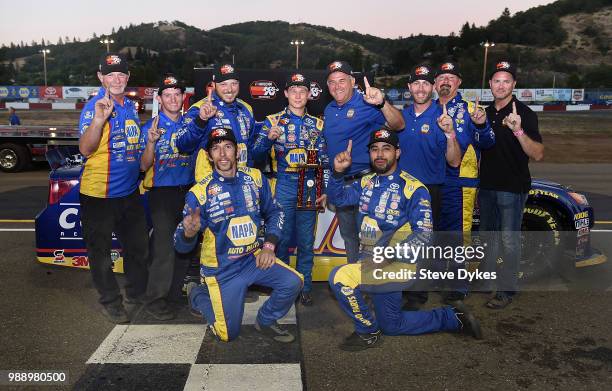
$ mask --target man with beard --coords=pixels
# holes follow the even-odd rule
[[[149,267],[149,278],[146,295],[147,301],[146,311],[158,320],[170,320],[174,318],[174,314],[168,305],[168,301],[179,302],[182,285],[189,263],[189,257],[174,252],[173,235],[177,225],[182,219],[182,210],[186,193],[194,182],[193,156],[179,153],[175,145],[178,132],[185,126],[181,112],[185,88],[173,74],[166,74],[160,82],[157,98],[161,108],[158,116],[148,121],[143,127],[143,139],[142,144],[146,146],[141,159],[141,170],[145,172],[144,187],[149,190],[148,199],[150,214],[153,228],[151,261]],[[193,121],[186,126],[196,126]]]
[[[516,67],[508,61],[503,60],[497,62],[489,78],[489,83],[495,101],[486,108],[487,117],[495,133],[496,143],[493,147],[482,152],[480,189],[479,194],[480,216],[480,231],[487,231],[493,233],[501,231],[501,249],[499,253],[489,250],[485,266],[488,270],[495,269],[498,257],[502,259],[501,271],[497,284],[497,291],[494,297],[487,302],[486,307],[493,309],[501,309],[509,305],[518,289],[517,282],[521,252],[521,229],[523,210],[531,184],[531,178],[528,165],[530,158],[539,161],[544,157],[544,148],[538,128],[537,114],[511,94],[516,85]]]
[[[375,173],[364,176],[359,182],[349,186],[344,185],[343,174],[351,165],[352,140],[349,140],[347,150],[336,155],[334,162],[334,172],[328,186],[328,198],[337,205],[359,205],[361,225],[361,262],[337,267],[330,273],[329,283],[343,310],[354,322],[355,330],[339,347],[344,350],[356,351],[378,346],[382,335],[415,335],[443,331],[462,331],[477,338],[482,338],[479,322],[463,308],[447,306],[426,311],[402,311],[402,293],[391,277],[376,286],[375,281],[382,270],[394,270],[402,262],[396,262],[395,256],[382,261],[391,262],[384,266],[373,258],[379,248],[388,249],[403,244],[412,248],[425,246],[432,231],[430,197],[426,187],[414,177],[399,168],[398,163],[401,152],[396,132],[383,128],[372,132],[368,145],[370,162]],[[363,291],[371,292],[376,318],[370,311],[362,295]],[[399,279],[406,282],[413,278]]]
[[[459,166],[446,165],[446,176],[441,189],[442,199],[439,226],[440,231],[452,231],[457,234],[449,233],[444,238],[448,244],[459,246],[469,241],[469,233],[463,238],[463,232],[470,232],[472,227],[473,211],[475,203],[478,183],[478,173],[481,150],[488,148],[495,144],[495,136],[488,123],[484,109],[478,106],[478,99],[476,103],[464,101],[458,90],[462,81],[462,77],[458,63],[445,62],[436,69],[435,88],[439,96],[435,103],[446,106],[448,114],[453,120],[456,136],[461,152],[461,158]],[[444,296],[447,303],[453,303],[459,300],[463,300],[468,290],[467,280],[458,280],[451,281]],[[466,265],[451,261],[449,269],[455,272]]]
[[[288,76],[285,87],[285,96],[289,102],[286,109],[278,113],[270,115],[265,119],[262,129],[255,142],[253,149],[255,159],[265,158],[271,151],[272,167],[275,179],[275,197],[282,206],[285,216],[283,232],[278,247],[277,256],[289,265],[289,244],[295,233],[297,251],[296,268],[304,277],[304,288],[300,295],[300,302],[307,306],[312,305],[311,291],[312,287],[312,272],[314,256],[313,251],[317,211],[313,210],[296,210],[298,191],[302,190],[304,199],[312,197],[311,202],[324,208],[326,196],[324,194],[316,200],[313,194],[314,186],[299,189],[300,166],[307,162],[307,150],[316,149],[321,163],[327,167],[327,147],[322,134],[323,120],[306,113],[306,105],[310,96],[310,81],[298,72]],[[307,170],[303,179],[306,185],[309,181],[314,185],[316,174],[314,170]]]
[[[177,142],[178,149],[184,153],[196,153],[195,179],[197,183],[213,171],[205,153],[205,146],[209,132],[214,128],[226,128],[231,129],[235,136],[238,144],[238,166],[253,166],[253,159],[251,149],[254,136],[254,123],[253,110],[249,104],[237,98],[240,86],[239,79],[239,73],[233,64],[222,64],[215,67],[213,76],[212,87],[208,89],[207,97],[193,104],[188,111],[185,117],[185,123],[195,121],[196,127],[186,128],[179,135]]]
[[[112,323],[126,323],[130,320],[124,307],[120,290],[113,272],[113,262],[111,258],[112,232],[116,233],[123,247],[123,265],[127,280],[125,287],[126,304],[138,304],[145,291],[147,279],[146,262],[148,255],[148,239],[144,209],[140,201],[138,186],[141,148],[139,119],[133,102],[125,97],[125,90],[130,75],[125,55],[117,53],[108,53],[101,58],[97,75],[102,85],[97,94],[85,106],[81,114],[79,126],[80,130],[79,149],[85,160],[80,180],[81,219],[93,283],[100,296],[98,301],[104,306],[103,313]]]
[[[481,149],[489,148],[495,144],[495,136],[487,121],[486,114],[483,108],[476,103],[466,102],[458,91],[462,81],[462,76],[458,64],[451,62],[447,62],[440,65],[436,71],[435,88],[439,96],[435,103],[446,106],[449,116],[453,119],[456,136],[461,152],[461,158],[459,166],[446,165],[446,175],[442,189],[442,203],[439,229],[445,231],[471,231],[473,211],[478,183],[478,167]]]
[[[411,73],[408,84],[414,103],[403,109],[402,113],[406,127],[399,135],[400,148],[405,151],[409,151],[410,155],[399,160],[400,168],[414,176],[426,186],[431,196],[434,230],[439,226],[441,203],[441,187],[445,178],[445,168],[447,164],[453,167],[457,167],[461,158],[460,150],[452,120],[447,114],[446,108],[433,104],[432,99],[434,79],[432,69],[428,66],[423,64],[415,67]]]
[[[278,342],[287,343],[294,341],[296,337],[276,322],[286,315],[302,288],[303,278],[300,274],[275,257],[274,251],[282,233],[283,217],[282,209],[273,197],[267,179],[256,168],[238,167],[237,161],[238,153],[236,139],[231,129],[211,129],[207,138],[206,152],[214,171],[197,184],[187,194],[182,220],[175,233],[175,246],[178,251],[184,253],[192,250],[196,245],[199,231],[204,231],[204,241],[211,242],[213,246],[203,247],[201,255],[201,273],[206,285],[188,289],[190,306],[204,315],[209,324],[209,330],[221,341],[228,342],[239,336],[242,320],[245,294],[249,285],[256,284],[272,288],[272,293],[259,309],[255,324],[255,329]],[[261,241],[258,234],[265,224],[265,239]]]
[[[324,112],[325,123],[323,133],[328,145],[328,154],[331,162],[351,138],[355,144],[356,153],[353,157],[352,164],[345,173],[346,186],[357,182],[370,171],[369,162],[365,153],[369,134],[373,130],[385,125],[392,130],[398,131],[404,127],[404,122],[400,112],[384,99],[384,94],[378,89],[370,86],[364,77],[365,91],[364,95],[355,89],[355,79],[350,65],[344,61],[335,61],[327,66],[327,86],[334,100],[327,105]],[[356,224],[358,216],[358,211],[355,205],[335,208],[341,235],[344,241],[348,262],[352,263],[357,261],[359,249],[359,239]]]

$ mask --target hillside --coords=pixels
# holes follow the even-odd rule
[[[536,87],[551,87],[554,78],[557,87],[612,87],[612,53],[610,46],[612,35],[612,0],[560,0],[553,3],[513,14],[507,8],[500,17],[479,28],[466,22],[460,32],[447,37],[418,35],[397,39],[389,39],[326,27],[307,24],[291,24],[281,21],[266,22],[252,21],[205,30],[176,21],[132,25],[114,30],[110,37],[114,40],[113,49],[126,53],[131,61],[132,76],[129,83],[133,85],[156,85],[160,73],[169,71],[183,76],[187,83],[192,83],[192,69],[222,61],[234,61],[241,68],[279,68],[292,69],[295,65],[295,47],[288,43],[294,38],[307,42],[300,49],[300,68],[320,69],[333,60],[340,58],[349,61],[355,69],[373,71],[379,76],[391,76],[384,79],[386,85],[401,85],[411,67],[422,62],[434,64],[453,58],[463,66],[464,87],[479,87],[481,79],[483,52],[480,42],[491,40],[497,44],[489,52],[490,63],[501,56],[513,59],[518,63],[521,84]],[[94,71],[99,58],[105,51],[96,34],[85,43],[66,37],[55,44],[44,43],[51,51],[47,58],[48,83],[52,85],[81,85],[98,84]],[[42,57],[39,52],[43,44],[35,42],[28,44],[22,42],[0,47],[0,85],[42,85]]]

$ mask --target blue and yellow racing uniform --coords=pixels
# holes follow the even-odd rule
[[[273,288],[273,293],[260,309],[257,318],[259,325],[268,326],[286,315],[302,287],[302,276],[279,260],[269,269],[263,270],[256,267],[255,258],[260,249],[262,241],[257,233],[265,227],[265,240],[275,244],[281,235],[283,222],[283,211],[272,195],[268,181],[258,169],[241,167],[233,178],[222,177],[215,170],[191,189],[187,194],[184,215],[200,207],[201,229],[204,233],[201,257],[201,273],[208,289],[201,287],[191,295],[192,305],[202,313],[213,327],[218,337],[225,342],[238,337],[242,320],[245,293],[250,285],[256,284]],[[184,235],[184,229],[181,222],[175,233],[175,248],[182,253],[192,250],[196,244],[197,236],[189,240]]]
[[[360,227],[361,258],[366,259],[374,252],[376,247],[394,246],[400,243],[421,246],[429,242],[429,236],[432,230],[431,210],[429,193],[424,185],[411,175],[397,168],[392,174],[385,176],[371,174],[363,177],[361,181],[349,187],[343,185],[342,179],[336,173],[330,180],[328,186],[328,196],[335,205],[354,205],[358,203],[362,221]],[[402,290],[383,292],[373,290],[372,297],[376,314],[376,319],[372,314],[363,298],[362,291],[370,289],[364,282],[363,278],[368,276],[362,269],[363,262],[336,267],[330,274],[329,283],[343,310],[354,322],[356,332],[360,334],[374,333],[380,330],[387,335],[420,334],[444,330],[457,330],[460,326],[451,307],[438,308],[428,311],[402,311]],[[395,262],[391,266],[401,263]]]
[[[301,116],[294,115],[287,107],[285,110],[267,117],[253,147],[253,153],[256,160],[260,160],[270,154],[273,173],[276,180],[275,185],[275,197],[282,206],[285,216],[285,222],[277,253],[278,257],[289,265],[289,246],[295,230],[295,235],[297,247],[297,257],[296,268],[304,277],[304,291],[309,292],[312,287],[312,272],[314,255],[313,251],[317,211],[303,210],[297,212],[299,165],[306,163],[307,155],[307,149],[316,149],[320,161],[326,169],[328,165],[327,148],[322,132],[323,126],[322,120],[308,114]],[[310,198],[314,205],[316,198],[316,189],[304,186],[303,200]],[[272,126],[279,126],[282,130],[280,137],[275,140],[268,139],[268,132]],[[314,179],[315,170],[306,170],[305,181]]]
[[[191,106],[185,116],[185,123],[195,122],[197,126],[193,127],[185,127],[177,139],[177,148],[184,153],[196,153],[195,174],[196,183],[201,181],[205,177],[212,172],[212,167],[205,154],[205,150],[208,134],[212,129],[219,128],[231,129],[236,137],[238,148],[238,165],[253,167],[253,158],[251,152],[254,136],[254,127],[255,123],[251,106],[239,98],[229,104],[220,99],[214,91],[212,97],[212,103],[218,110],[215,116],[204,122],[199,116],[200,107],[206,102],[207,98],[202,99]]]
[[[154,160],[153,164],[147,171],[145,175],[144,184],[145,188],[173,186],[182,186],[194,184],[194,164],[195,156],[179,152],[176,145],[178,134],[184,126],[183,118],[181,115],[176,122],[172,120],[160,111],[159,115],[158,130],[162,133],[156,144]],[[142,145],[146,145],[148,136],[148,131],[153,123],[154,119],[150,119],[142,128]],[[196,123],[192,122],[186,126],[194,127]]]
[[[462,157],[460,167],[452,167],[446,163],[446,176],[442,189],[442,204],[439,229],[445,231],[471,231],[473,211],[475,203],[477,189],[479,182],[479,164],[481,149],[491,148],[495,143],[495,135],[487,121],[482,125],[476,125],[471,119],[470,115],[475,109],[475,103],[464,101],[459,92],[455,97],[446,104],[448,115],[452,117],[454,124],[456,138],[461,149]]]
[[[122,106],[113,100],[114,107],[110,116],[103,126],[99,146],[90,156],[86,157],[80,180],[80,193],[93,197],[102,198],[114,198],[128,196],[137,190],[140,166],[140,158],[142,151],[140,122],[133,102],[125,98]],[[95,115],[95,105],[98,100],[104,98],[106,90],[101,87],[97,95],[87,102],[81,113],[79,127],[81,135],[85,132],[90,125]]]

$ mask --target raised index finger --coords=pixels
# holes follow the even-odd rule
[[[364,85],[366,89],[366,90],[370,88],[370,85],[368,80],[366,76],[364,76]]]
[[[351,153],[352,151],[352,139],[349,139],[349,140],[347,148],[347,152]]]
[[[212,103],[212,96],[213,86],[211,85],[210,84],[207,88],[207,101],[210,103]]]
[[[476,108],[475,108],[477,111],[479,102],[479,97],[476,97],[475,104]]]
[[[512,113],[516,115],[517,113],[516,105],[514,101],[512,104],[512,109],[513,109]]]
[[[447,113],[446,104],[443,104],[443,115],[447,115]]]
[[[153,129],[157,129],[159,121],[159,115],[155,117],[153,123],[152,122],[152,127]]]

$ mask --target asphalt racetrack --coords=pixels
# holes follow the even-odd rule
[[[340,310],[325,283],[315,283],[313,308],[296,307],[296,314],[288,317],[289,327],[299,331],[299,340],[290,348],[270,345],[252,333],[252,323],[246,318],[240,340],[222,346],[207,339],[202,325],[182,311],[178,319],[168,325],[157,324],[140,315],[137,324],[118,328],[106,321],[100,312],[88,271],[43,265],[35,262],[34,218],[46,205],[48,169],[40,166],[35,170],[14,174],[0,173],[0,305],[2,316],[0,324],[0,370],[62,370],[68,372],[69,385],[43,387],[47,389],[126,389],[143,390],[204,389],[257,389],[364,390],[393,389],[428,390],[460,389],[489,390],[609,390],[612,383],[612,290],[609,285],[568,289],[564,280],[546,291],[523,292],[507,310],[497,312],[483,308],[487,295],[471,294],[466,301],[483,324],[484,339],[480,341],[458,335],[442,333],[418,336],[386,337],[380,348],[358,353],[341,352],[336,345],[353,330],[351,324]],[[597,232],[610,235],[612,230],[612,164],[531,164],[533,177],[556,180],[586,194],[595,210]],[[612,282],[612,260],[589,271],[607,281]],[[111,352],[109,345],[121,343],[132,337],[128,350]],[[146,350],[159,349],[157,359],[141,358]],[[439,306],[439,294],[430,294],[429,306]]]

